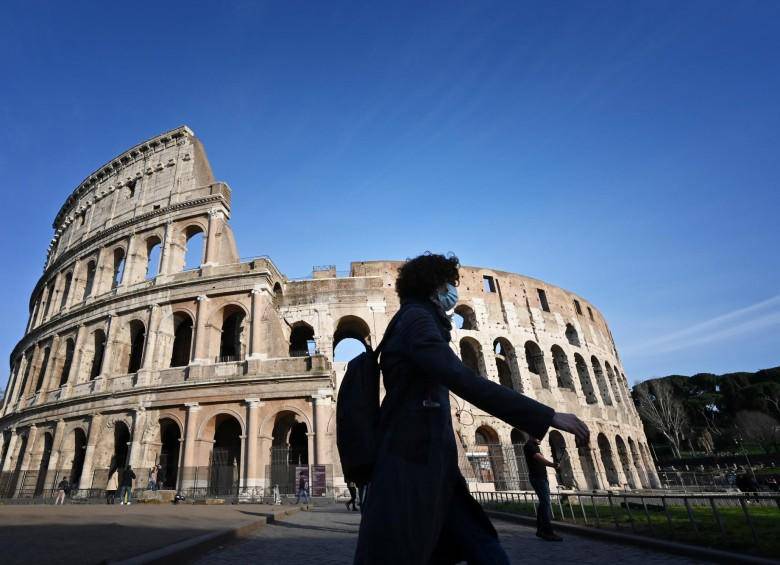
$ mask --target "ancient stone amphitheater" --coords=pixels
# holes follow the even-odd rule
[[[90,174],[68,197],[57,215],[43,274],[31,293],[28,329],[11,354],[9,381],[0,415],[2,437],[0,495],[7,497],[45,496],[64,476],[77,486],[82,497],[101,492],[114,469],[131,463],[144,487],[146,469],[159,463],[161,486],[199,496],[259,496],[275,485],[290,493],[297,471],[309,471],[314,494],[337,494],[344,486],[335,445],[335,400],[346,363],[334,361],[334,349],[346,338],[376,345],[398,304],[393,285],[399,261],[353,262],[349,273],[338,277],[334,267],[316,267],[306,280],[289,280],[268,257],[240,258],[228,221],[231,211],[231,188],[214,178],[202,144],[188,127],[179,127],[133,147]],[[592,446],[577,448],[572,438],[552,431],[543,442],[543,451],[563,464],[557,478],[559,486],[586,489],[653,487],[657,478],[614,342],[604,318],[592,304],[571,292],[535,279],[487,268],[463,267],[452,348],[481,375],[565,411],[578,413],[593,429]],[[528,488],[521,453],[522,434],[452,396],[453,417],[461,448],[461,468],[475,490]]]

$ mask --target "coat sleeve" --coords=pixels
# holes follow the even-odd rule
[[[432,314],[421,307],[412,307],[406,314],[402,330],[402,343],[409,360],[425,377],[438,382],[457,395],[480,409],[533,436],[541,439],[547,432],[555,412],[552,408],[527,397],[507,387],[496,383],[480,376],[463,364],[444,339]]]

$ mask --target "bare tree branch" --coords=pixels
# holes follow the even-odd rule
[[[684,429],[687,424],[687,418],[681,403],[674,398],[671,385],[664,381],[658,381],[651,384],[641,383],[637,388],[639,404],[638,411],[645,421],[659,431],[669,442],[676,457],[680,457],[680,445]]]

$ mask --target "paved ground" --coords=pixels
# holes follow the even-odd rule
[[[0,506],[0,562],[4,565],[38,563],[36,564],[87,565],[133,557],[186,539],[218,530],[237,527],[266,520],[263,513],[278,511],[280,507],[257,505],[229,505],[225,506],[132,504],[132,506],[84,505],[71,504],[62,506],[42,505],[16,505]]]
[[[359,513],[349,512],[342,506],[328,506],[294,514],[256,531],[246,540],[210,551],[197,561],[198,565],[219,564],[278,563],[293,565],[321,565],[350,563],[354,552],[359,521]],[[580,565],[612,563],[629,564],[669,564],[698,563],[691,560],[632,547],[568,535],[563,543],[549,543],[536,539],[534,529],[504,522],[496,521],[495,525],[512,563],[576,563]]]

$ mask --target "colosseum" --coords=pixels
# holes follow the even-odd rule
[[[356,340],[366,347],[377,343],[399,304],[393,286],[399,261],[352,262],[348,273],[337,273],[334,267],[315,267],[309,278],[289,280],[267,256],[240,258],[230,224],[231,188],[214,178],[203,145],[188,127],[180,127],[132,147],[89,175],[68,197],[56,216],[44,270],[30,297],[27,329],[10,356],[10,375],[0,414],[0,496],[11,498],[45,496],[63,478],[69,479],[81,497],[103,491],[113,470],[130,463],[145,485],[145,470],[159,463],[162,488],[193,496],[266,496],[274,484],[291,493],[296,472],[310,472],[313,495],[339,496],[345,486],[335,445],[335,405],[346,362],[334,360],[334,349],[344,340]],[[536,279],[488,268],[463,267],[452,348],[477,374],[584,419],[592,429],[591,445],[576,447],[572,437],[552,431],[543,442],[543,453],[562,464],[552,488],[600,489],[651,488],[659,484],[642,426],[630,397],[626,377],[607,323],[596,307],[578,295]],[[461,450],[461,469],[474,490],[528,489],[521,451],[522,433],[452,396],[452,415]]]

